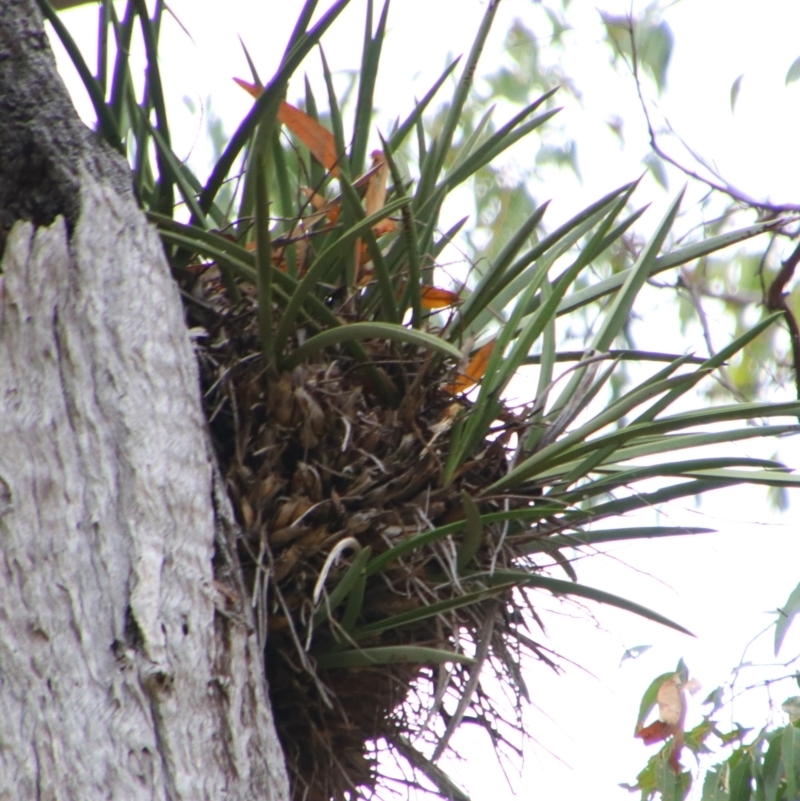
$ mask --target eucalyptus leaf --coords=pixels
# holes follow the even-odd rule
[[[800,612],[800,582],[792,592],[787,600],[779,609],[775,629],[774,652],[777,657],[787,632],[794,620]]]

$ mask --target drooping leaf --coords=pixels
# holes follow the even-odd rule
[[[688,635],[694,636],[690,631],[679,624],[639,604],[611,593],[590,586],[554,578],[538,573],[527,573],[520,571],[506,569],[496,571],[490,575],[480,575],[481,578],[491,584],[505,582],[513,583],[520,587],[532,587],[548,590],[554,594],[573,595],[591,600],[597,603],[606,604],[628,611]]]
[[[325,601],[319,605],[312,618],[312,625],[317,626],[328,618],[330,612],[334,611],[343,600],[353,591],[363,574],[364,568],[369,560],[371,553],[371,547],[367,546],[361,550],[353,560],[350,566]]]
[[[365,322],[361,323],[353,323],[324,331],[312,337],[303,344],[292,350],[291,354],[282,361],[283,369],[288,370],[301,363],[307,358],[320,350],[343,342],[374,339],[382,339],[408,343],[440,353],[451,358],[460,357],[460,352],[446,341],[429,333],[406,328],[400,325],[376,322]]]
[[[339,668],[394,664],[439,664],[451,662],[470,664],[475,661],[467,655],[421,646],[384,646],[357,650],[329,652],[316,656],[317,665],[321,668]]]

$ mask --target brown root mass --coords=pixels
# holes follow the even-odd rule
[[[330,652],[380,646],[421,646],[475,655],[487,633],[493,668],[520,694],[526,693],[519,672],[519,651],[525,648],[548,660],[537,644],[521,633],[525,626],[514,593],[484,600],[353,641],[350,633],[372,623],[465,594],[455,563],[461,534],[415,549],[366,580],[360,606],[350,597],[336,608],[330,608],[330,595],[361,550],[370,547],[372,558],[420,533],[464,517],[461,490],[473,496],[507,470],[506,440],[501,436],[465,467],[451,487],[440,484],[453,414],[463,408],[441,389],[445,371],[431,372],[429,353],[385,342],[366,343],[373,360],[402,394],[397,409],[377,402],[363,368],[343,352],[322,354],[316,362],[279,375],[268,370],[261,356],[254,303],[246,298],[237,308],[207,300],[187,303],[191,319],[204,327],[197,340],[205,400],[212,437],[241,527],[240,556],[265,646],[265,661],[274,715],[292,780],[294,800],[320,801],[348,798],[374,790],[380,778],[369,746],[377,741],[406,744],[425,727],[440,734],[451,718],[453,705],[470,681],[470,666],[399,663],[325,669],[318,664]],[[498,527],[487,526],[472,569],[520,566],[513,542]],[[503,738],[494,709],[477,685],[466,716],[483,727],[497,744]],[[321,579],[329,553],[340,543],[347,546]],[[448,690],[450,714],[435,688]],[[425,723],[434,704],[434,724]]]

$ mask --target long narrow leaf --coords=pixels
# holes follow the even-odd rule
[[[433,785],[437,790],[441,798],[453,801],[470,801],[470,797],[437,765],[423,755],[412,745],[408,739],[401,734],[397,734],[386,738],[415,769],[419,770]]]
[[[451,146],[457,127],[461,119],[463,108],[469,94],[478,62],[500,3],[493,0],[487,8],[458,82],[440,133],[435,146],[426,159],[421,175],[415,205],[418,209],[423,204],[429,202],[439,175]]]
[[[368,545],[358,553],[347,570],[328,597],[313,614],[312,621],[312,626],[317,627],[328,618],[330,612],[334,611],[353,589],[364,572],[364,568],[369,560],[371,553],[371,549]]]
[[[416,225],[411,201],[407,198],[400,173],[391,153],[391,146],[381,137],[385,157],[391,173],[395,192],[402,198],[406,198],[407,202],[401,207],[402,227],[402,236],[405,246],[405,257],[408,261],[408,277],[407,286],[400,303],[393,312],[397,320],[401,320],[408,306],[409,298],[412,311],[412,326],[416,328],[422,326],[421,303],[420,295],[422,280],[421,260],[416,235]]]
[[[289,303],[284,310],[276,335],[276,349],[280,350],[294,327],[296,316],[309,294],[314,290],[319,282],[323,280],[337,258],[341,258],[346,248],[354,244],[361,234],[400,208],[404,201],[400,199],[388,203],[378,212],[359,221],[330,245],[319,255],[297,287]]]
[[[56,34],[63,45],[82,81],[92,103],[102,134],[111,147],[122,153],[124,149],[120,132],[109,108],[106,104],[102,88],[91,72],[82,55],[77,45],[59,16],[47,0],[36,0],[42,14],[51,24]]]
[[[645,607],[621,597],[596,588],[581,584],[553,578],[536,573],[530,574],[522,571],[504,570],[498,570],[492,575],[485,574],[476,578],[480,577],[490,582],[497,582],[505,585],[511,583],[519,587],[533,587],[548,590],[557,595],[573,595],[604,604],[610,605],[633,613],[683,633],[694,636],[688,629]]]
[[[615,447],[642,437],[651,438],[687,428],[737,420],[745,420],[763,417],[795,416],[800,413],[800,402],[777,404],[742,404],[704,409],[664,418],[651,422],[630,425],[587,442],[582,442],[581,431],[571,433],[568,437],[572,446],[568,449],[561,447],[565,442],[556,443],[547,454],[543,451],[533,456],[519,467],[509,482],[507,475],[486,490],[487,494],[498,491],[498,486],[509,486],[518,484],[523,476],[535,473],[537,465],[541,466],[543,471],[552,466],[584,455],[607,446]],[[670,379],[677,382],[681,379]]]
[[[728,485],[724,481],[708,479],[695,479],[684,481],[649,492],[642,492],[589,507],[572,510],[565,513],[560,522],[565,528],[583,526],[610,518],[615,518],[640,509],[651,509],[678,499],[697,496]]]
[[[677,215],[684,192],[682,191],[670,205],[659,226],[642,251],[634,267],[630,272],[610,308],[605,314],[600,328],[592,340],[591,349],[602,352],[610,348],[616,338],[628,321],[634,301],[649,275],[656,258],[666,239]],[[581,377],[576,373],[563,390],[559,398],[554,404],[557,408],[563,406],[574,395]]]
[[[134,0],[128,0],[121,22],[117,17],[113,2],[110,5],[111,17],[115,33],[116,55],[110,90],[109,109],[118,131],[122,133],[126,128],[124,121],[124,115],[125,99],[129,92],[131,81],[129,60],[131,41],[136,14]]]
[[[475,556],[483,539],[483,526],[477,505],[467,492],[462,491],[461,496],[466,520],[465,533],[463,540],[459,547],[456,564],[459,574],[470,563]]]
[[[153,139],[160,164],[159,171],[176,184],[184,202],[192,213],[196,225],[200,225],[205,228],[209,227],[205,213],[199,204],[196,194],[196,187],[192,183],[187,175],[188,167],[182,164],[158,129],[153,127],[140,110],[142,124],[147,127]],[[171,209],[154,209],[155,213],[160,213],[166,217],[171,217]]]
[[[446,341],[429,333],[406,328],[400,325],[376,322],[353,323],[324,331],[312,337],[302,345],[294,348],[289,356],[282,360],[281,367],[285,370],[290,370],[312,355],[327,347],[344,342],[363,340],[381,339],[407,343],[436,352],[455,359],[460,358],[460,352]]]
[[[692,386],[702,377],[702,373],[716,369],[745,347],[778,319],[782,315],[778,313],[765,318],[728,345],[706,360],[698,369],[695,375],[696,379]],[[676,390],[672,390],[643,415],[634,422],[640,422],[653,419],[677,399],[679,395]]]
[[[145,0],[136,0],[136,4],[141,26],[147,62],[146,71],[146,96],[152,103],[156,118],[156,129],[167,148],[171,148],[169,127],[159,64],[156,26],[150,18]],[[159,149],[156,156],[159,173],[158,189],[159,193],[155,208],[162,213],[171,214],[174,205],[173,172],[165,162],[163,149]],[[164,5],[157,2],[155,13],[159,16]]]
[[[706,448],[712,444],[732,442],[761,437],[771,438],[798,433],[798,426],[793,424],[769,426],[751,426],[741,429],[728,430],[720,432],[705,432],[694,434],[664,434],[652,437],[639,437],[636,442],[624,447],[614,449],[614,458],[620,461],[627,461],[660,453],[675,453],[680,450],[692,448]]]
[[[111,26],[111,0],[102,0],[100,11],[98,15],[98,36],[97,59],[98,63],[97,67],[96,80],[101,92],[104,97],[107,89],[108,81],[109,29]]]
[[[385,0],[375,33],[372,33],[372,0],[369,0],[366,14],[365,31],[361,65],[359,72],[359,86],[354,123],[350,162],[350,175],[358,175],[363,172],[366,159],[370,127],[374,104],[374,90],[379,68],[381,52],[385,37],[389,6],[389,0]]]
[[[570,446],[575,446],[575,453],[581,452],[578,443],[585,442],[589,435],[623,417],[629,410],[653,397],[666,391],[676,384],[687,383],[691,379],[682,375],[649,387],[645,387],[600,413],[587,423],[529,457],[503,477],[485,490],[487,494],[505,490],[518,485],[541,470],[546,470],[559,456],[563,462],[567,460],[564,454]],[[589,448],[593,449],[599,446],[593,442]],[[636,436],[626,428],[629,437]]]
[[[370,227],[363,229],[361,236],[366,244],[371,258],[375,275],[382,298],[382,304],[387,322],[398,323],[402,321],[394,300],[394,289],[391,282],[388,269],[374,232]],[[342,193],[343,205],[349,213],[347,218],[356,221],[363,220],[367,215],[359,199],[355,189],[344,174],[340,174],[340,182]],[[359,258],[360,254],[356,252],[355,259]],[[347,285],[354,285],[354,281]],[[348,255],[348,261],[352,255]]]
[[[234,163],[259,124],[277,113],[277,107],[285,92],[288,80],[306,56],[319,41],[321,37],[348,4],[350,0],[338,0],[323,16],[312,30],[298,35],[296,42],[291,48],[278,71],[231,138],[227,146],[215,165],[200,198],[200,206],[207,211],[232,168]]]
[[[484,166],[492,162],[500,154],[506,151],[515,143],[546,123],[561,110],[557,108],[548,111],[521,125],[518,122],[529,114],[557,90],[552,90],[513,118],[513,120],[501,128],[462,162],[454,167],[442,180],[439,186],[445,187],[449,190],[459,185],[472,176]]]
[[[658,257],[653,263],[649,276],[651,277],[674,267],[691,262],[735,244],[771,231],[780,226],[783,222],[772,220],[706,239],[698,243],[679,249]],[[562,315],[593,302],[613,292],[624,284],[634,268],[630,268],[598,283],[569,295],[560,304],[557,314]]]
[[[785,425],[783,426],[751,426],[747,428],[711,433],[707,432],[686,435],[669,433],[651,437],[646,436],[639,437],[631,444],[615,442],[607,446],[595,439],[597,447],[589,450],[589,455],[582,459],[570,460],[570,452],[565,453],[563,460],[558,460],[555,466],[537,473],[537,480],[544,484],[558,481],[568,486],[596,468],[600,472],[604,465],[613,461],[626,462],[663,453],[673,454],[685,449],[707,448],[711,444],[732,442],[759,437],[774,437],[798,433],[798,425]]]
[[[354,640],[364,639],[396,628],[423,620],[460,608],[471,606],[481,601],[496,597],[516,586],[516,582],[508,581],[504,583],[497,582],[495,586],[484,588],[449,599],[428,605],[384,619],[355,630],[350,634]]]
[[[259,331],[263,356],[269,366],[274,368],[276,356],[273,346],[273,280],[272,250],[270,232],[270,217],[268,193],[268,179],[266,163],[263,158],[259,157],[257,167],[256,196],[256,259]]]
[[[531,264],[549,252],[563,239],[573,231],[583,226],[593,227],[604,215],[618,197],[632,188],[633,184],[627,184],[605,196],[580,212],[543,239],[527,253],[503,272],[493,271],[487,274],[461,309],[457,325],[453,329],[458,332],[468,330],[475,319],[494,299],[500,291],[515,279]]]
[[[332,652],[315,655],[318,667],[325,669],[384,665],[393,664],[435,664],[452,663],[473,664],[474,660],[467,655],[423,646],[384,646],[356,650]]]
[[[297,20],[287,44],[282,61],[287,62],[297,47],[301,46],[306,35],[306,31],[307,27],[310,23],[319,0],[306,0],[305,4],[298,15]]]
[[[390,151],[396,152],[410,132],[414,128],[421,122],[422,115],[438,91],[459,63],[461,57],[458,57],[447,67],[431,88],[420,101],[417,102],[413,111],[404,122],[397,127],[392,133],[389,139]]]
[[[467,520],[461,520],[428,530],[408,538],[392,548],[376,557],[371,561],[367,568],[368,575],[372,575],[382,572],[391,563],[405,556],[444,538],[449,535],[463,531],[467,524]],[[523,521],[529,524],[544,520],[563,511],[564,506],[552,503],[541,503],[533,507],[481,515],[480,519],[483,526],[510,521]]]
[[[522,553],[531,554],[544,550],[544,545],[559,548],[571,548],[578,549],[582,547],[602,545],[607,543],[632,540],[657,539],[662,537],[681,536],[709,533],[715,533],[714,529],[694,527],[673,527],[636,527],[600,530],[596,531],[579,531],[574,534],[566,535],[558,535],[535,541],[521,548]]]
[[[762,469],[747,471],[746,476],[752,476],[753,483],[769,483],[784,478],[784,484],[797,483],[789,481],[792,477],[779,470],[781,466],[769,460],[749,459],[741,457],[707,457],[699,459],[660,463],[662,464],[632,467],[628,465],[604,465],[596,471],[602,476],[594,480],[587,481],[571,491],[559,494],[559,498],[568,504],[584,502],[588,499],[601,495],[608,495],[620,487],[631,487],[638,482],[657,477],[681,477],[690,478],[711,476],[726,479],[736,479],[731,483],[737,483],[744,472],[726,469],[736,467],[750,467]]]

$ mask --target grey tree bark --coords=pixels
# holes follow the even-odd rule
[[[135,204],[125,163],[79,122],[61,82],[33,0],[0,0],[0,511],[0,799],[86,801],[94,799],[261,799],[283,801],[289,797],[286,773],[267,698],[261,656],[239,575],[234,546],[236,530],[208,443],[199,395],[197,368],[178,296],[158,238]]]

